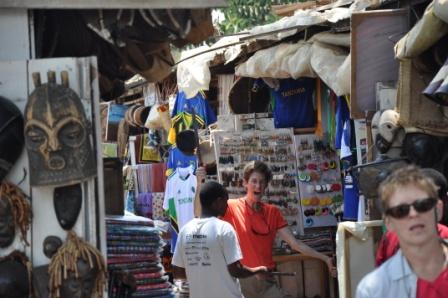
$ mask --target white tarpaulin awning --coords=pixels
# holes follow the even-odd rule
[[[423,16],[406,35],[399,40],[395,46],[395,54],[398,59],[412,58],[419,55],[432,46],[441,38],[448,33],[448,23],[445,23],[443,20],[436,16],[434,9],[434,1],[427,7]],[[445,10],[442,9],[438,9],[441,13]]]
[[[247,77],[259,78],[263,77],[276,78],[280,79],[285,78],[314,77],[318,76],[338,95],[350,94],[350,60],[347,60],[348,54],[348,48],[337,46],[329,43],[341,45],[349,46],[349,34],[333,34],[325,32],[315,35],[308,41],[301,41],[293,44],[285,43],[266,49],[258,51],[250,58],[245,62],[236,67],[236,75]]]
[[[219,40],[219,41],[210,47],[208,46],[204,46],[187,51],[182,51],[180,62],[177,67],[177,80],[179,91],[182,91],[186,94],[187,98],[192,98],[201,90],[209,90],[209,86],[211,78],[209,66],[210,61],[212,61],[217,54],[224,53],[227,62],[228,62],[236,58],[241,50],[241,44],[232,46],[226,49],[221,47],[226,45],[235,43],[239,38],[231,36]],[[193,56],[195,57],[183,61],[181,60]],[[195,56],[193,55],[203,52],[202,54]],[[220,48],[214,51],[213,48]]]
[[[337,74],[339,70],[346,60],[348,55],[348,51],[340,47],[335,46],[318,42],[314,42],[311,51],[311,64],[312,68],[315,72],[325,83],[328,87],[334,91],[336,95],[340,96],[343,95],[350,94],[350,89],[344,91],[344,85],[339,84],[340,81],[350,81],[350,75],[346,78],[337,80]]]
[[[236,67],[235,74],[239,76],[256,78],[265,77],[282,79],[280,78],[316,77],[311,67],[310,62],[311,52],[310,52],[312,44],[308,42],[300,41],[294,44],[285,43],[266,49],[257,51],[254,55],[245,62]]]
[[[442,20],[446,23],[448,23],[448,0],[435,0],[434,5],[434,13],[438,18]]]
[[[236,68],[237,75],[257,78],[261,77],[284,78],[313,77],[317,75],[339,95],[349,94],[350,70],[350,60],[347,60],[348,52],[344,48],[350,46],[350,39],[349,34],[334,34],[326,32],[314,35],[307,41],[300,41],[294,44],[281,44],[270,48],[257,51],[251,58]],[[235,59],[241,52],[241,46],[246,41],[259,39],[268,40],[280,40],[297,33],[297,30],[327,22],[334,23],[351,17],[352,12],[361,11],[368,7],[377,6],[382,0],[357,0],[353,2],[349,0],[340,0],[329,5],[328,10],[322,11],[323,7],[312,10],[297,10],[293,16],[285,17],[276,22],[266,25],[254,27],[242,37],[233,36],[233,42],[241,41],[241,44],[233,46],[219,52],[224,54],[227,63]],[[179,64],[177,74],[180,83],[179,88],[193,95],[200,89],[209,90],[210,72],[207,65],[218,51],[212,53],[208,52],[203,54],[201,58],[193,58]],[[311,47],[317,42],[322,42],[321,46],[314,46],[315,50],[325,56],[317,57],[317,53],[312,53]],[[197,71],[205,72],[205,75],[196,75]],[[338,6],[351,4],[349,8],[338,7]],[[183,55],[183,58],[188,57],[192,53]],[[221,40],[212,46],[216,47]],[[329,48],[328,44],[334,46]]]

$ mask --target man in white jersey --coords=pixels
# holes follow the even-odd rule
[[[242,254],[237,239],[236,233],[230,224],[217,218],[226,214],[228,195],[224,187],[219,183],[211,181],[203,185],[199,194],[202,209],[200,218],[196,218],[187,223],[180,231],[172,262],[174,279],[188,279],[191,297],[198,298],[219,298],[242,297],[239,283],[237,279],[251,276],[257,274],[263,275],[267,274],[267,268],[263,266],[252,268],[245,267],[238,261],[242,259]]]

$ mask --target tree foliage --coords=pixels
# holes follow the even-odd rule
[[[300,2],[297,0],[228,0],[228,7],[221,10],[224,15],[224,20],[219,23],[219,28],[222,33],[227,34],[236,33],[255,26],[274,22],[279,18],[271,13],[271,5],[276,5]]]

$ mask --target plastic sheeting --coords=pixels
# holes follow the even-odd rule
[[[292,44],[285,43],[266,49],[257,51],[254,55],[245,62],[236,67],[235,73],[239,76],[258,78],[263,77],[280,78],[316,77],[310,65],[311,51],[312,44],[304,41],[299,41],[298,43]]]
[[[208,64],[214,57],[214,52],[209,52],[187,60],[179,64],[177,68],[177,79],[178,87],[179,91],[183,91],[186,95],[187,98],[191,98],[195,96],[200,90],[208,90],[211,78],[211,74],[209,69]],[[189,51],[185,51],[181,53],[181,59],[188,57],[200,52],[208,49],[208,46],[203,46]]]
[[[236,58],[241,50],[241,44],[227,48],[219,49],[201,54],[195,57],[186,60],[178,64],[177,71],[177,75],[178,89],[186,94],[187,98],[192,98],[201,90],[209,90],[209,86],[211,78],[211,75],[209,67],[209,63],[214,59],[215,55],[225,52],[224,54],[227,62],[228,62]],[[226,37],[228,38],[223,38],[212,46],[213,47],[205,46],[199,47],[192,50],[181,52],[181,60],[199,53],[228,44],[238,41],[238,37]]]
[[[336,76],[336,83],[339,87],[341,91],[341,94],[348,95],[350,94],[351,69],[351,54],[349,54],[345,59],[341,66],[338,68]]]
[[[412,58],[418,56],[437,42],[443,36],[448,33],[448,24],[443,21],[436,16],[434,10],[434,1],[427,8],[423,16],[407,34],[402,38],[398,42],[395,46],[395,54],[398,59]]]
[[[311,51],[312,52],[311,59],[311,64],[312,68],[315,72],[325,83],[331,89],[339,96],[349,94],[351,90],[344,90],[343,86],[342,86],[337,82],[341,80],[336,80],[339,68],[343,65],[347,57],[348,53],[345,49],[338,47],[326,44],[319,42],[314,42]]]
[[[327,32],[321,32],[312,36],[309,40],[309,42],[313,42],[317,41],[328,44],[332,45],[345,47],[350,48],[350,33],[342,33],[338,34]]]
[[[250,35],[256,35],[265,34],[262,39],[276,40],[280,40],[295,34],[298,28],[321,24],[325,22],[335,23],[341,20],[350,18],[352,12],[361,11],[369,7],[374,7],[379,5],[383,1],[379,0],[356,0],[354,1],[338,1],[331,4],[332,8],[321,12],[316,9],[300,10],[295,11],[294,15],[289,17],[285,17],[276,22],[270,24],[254,27],[249,31]],[[336,7],[352,3],[349,8]],[[279,31],[277,30],[286,30],[270,34],[269,32]],[[287,29],[292,27],[292,29]]]
[[[255,78],[267,77],[280,79],[285,78],[314,77],[319,76],[338,96],[345,95],[350,93],[350,60],[348,57],[348,51],[344,48],[317,41],[320,40],[334,43],[345,46],[349,44],[346,35],[326,33],[311,39],[307,42],[303,41],[293,44],[282,44],[266,49],[258,51],[244,63],[240,64],[236,69],[236,75]]]
[[[448,0],[435,0],[434,5],[434,13],[438,18],[442,20],[446,23],[448,23]]]
[[[283,18],[276,22],[269,24],[255,27],[249,31],[250,35],[255,35],[266,34],[262,39],[276,40],[280,40],[295,34],[298,28],[321,24],[328,21],[328,22],[335,23],[341,20],[350,18],[352,11],[356,11],[364,9],[366,5],[353,5],[349,8],[342,8],[338,7],[321,12],[313,10],[297,10],[293,16]],[[279,30],[286,30],[268,35],[267,33]],[[360,0],[356,2],[366,2],[366,0]],[[292,28],[291,30],[287,30],[287,28]]]

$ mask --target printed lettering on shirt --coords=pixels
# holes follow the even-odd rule
[[[281,93],[283,97],[287,97],[302,93],[303,93],[307,90],[303,87],[299,88],[286,91],[281,92]]]
[[[210,262],[211,258],[209,254],[209,248],[206,243],[208,235],[204,234],[198,234],[190,233],[185,235],[185,254],[187,258],[187,261],[190,266],[210,266],[213,264]]]
[[[178,199],[178,201],[179,205],[183,204],[187,204],[193,202],[193,198],[192,197],[188,197],[186,198],[182,198]]]

